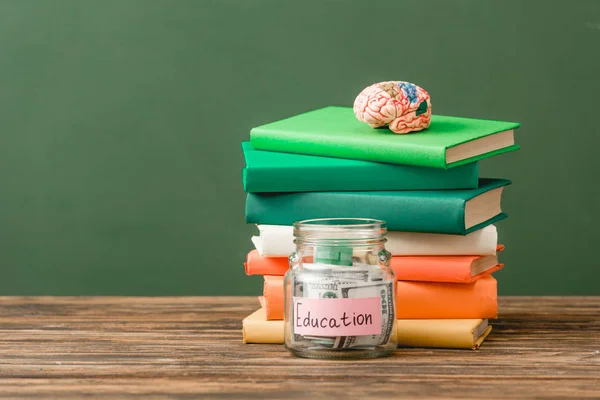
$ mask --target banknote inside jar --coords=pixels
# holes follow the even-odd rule
[[[294,277],[292,283],[293,297],[302,298],[322,299],[339,298],[381,298],[381,334],[354,336],[324,336],[302,335],[292,331],[293,344],[299,344],[308,345],[308,349],[349,349],[368,348],[388,343],[392,334],[395,320],[393,288],[393,281],[386,280],[386,272],[376,265],[358,264],[353,264],[342,269],[336,266],[324,264],[306,264],[305,267],[314,273]]]

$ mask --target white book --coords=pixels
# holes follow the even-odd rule
[[[392,255],[399,256],[434,255],[495,255],[498,242],[497,228],[493,225],[489,225],[481,229],[464,236],[444,234],[391,231],[387,232],[387,240],[385,247]],[[252,236],[252,242],[262,257],[287,257],[296,249],[293,240],[293,230],[292,226],[268,225],[257,225],[259,236]]]

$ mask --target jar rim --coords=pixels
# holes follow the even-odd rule
[[[381,220],[370,218],[317,218],[315,219],[310,219],[298,221],[297,220],[294,224],[295,227],[306,226],[329,226],[350,227],[348,228],[357,227],[365,228],[368,227],[386,227],[386,222]]]
[[[386,221],[370,218],[318,218],[298,221],[293,224],[295,240],[305,242],[321,241],[356,240],[364,241],[383,240],[387,232]]]

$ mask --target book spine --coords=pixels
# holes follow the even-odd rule
[[[283,280],[283,276],[265,276],[264,279],[263,295],[264,299],[264,306],[266,313],[266,320],[279,320],[283,319],[284,298]]]
[[[246,183],[244,189],[246,193],[271,193],[284,192],[307,191],[319,186],[319,175],[311,168],[298,168],[291,165],[280,165],[276,167],[263,167],[257,168],[250,166],[244,168]],[[303,179],[297,179],[300,175]]]
[[[293,230],[293,226],[263,225],[257,225],[259,232],[259,240],[253,242],[261,244],[261,256],[268,257],[287,257],[297,249],[294,243]]]
[[[264,344],[284,344],[284,328],[283,321],[244,321],[242,327],[243,343]]]
[[[460,199],[452,198],[409,195],[403,196],[388,196],[383,192],[307,192],[305,193],[263,194],[248,193],[246,200],[246,222],[251,223],[277,225],[291,225],[296,221],[315,218],[346,218],[350,216],[357,218],[372,218],[386,221],[388,229],[401,231],[439,233],[464,235],[464,210],[465,202]]]
[[[385,178],[375,166],[353,167],[330,167],[326,168],[303,166],[284,165],[270,168],[263,167],[257,168],[247,167],[247,179],[249,183],[246,188],[246,193],[267,193],[292,192],[325,191],[378,190],[392,190],[393,186],[401,188],[400,184]],[[405,190],[414,190],[407,185]],[[374,176],[381,179],[369,179]]]
[[[474,163],[448,170],[366,162],[360,165],[336,166],[327,166],[288,165],[284,166],[255,168],[250,165],[244,169],[244,188],[246,192],[254,193],[269,192],[347,191],[411,190],[430,190],[475,189],[478,184],[478,164]]]
[[[247,260],[245,264],[246,275],[266,275],[283,276],[289,268],[288,258],[283,257],[273,258],[261,257],[257,250],[253,250],[247,254]]]
[[[243,319],[242,323],[243,343],[260,343],[264,344],[277,343],[284,343],[284,326],[283,321],[267,321],[265,317],[265,313],[264,309],[260,309],[249,316]]]

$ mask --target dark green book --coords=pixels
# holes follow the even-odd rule
[[[254,150],[249,142],[242,142],[242,148],[246,163],[243,173],[243,183],[245,192],[295,192],[318,191],[371,191],[469,189],[476,188],[478,183],[478,166],[476,162],[446,170],[442,169],[334,158]]]
[[[514,130],[520,127],[519,123],[446,116],[432,115],[430,126],[426,130],[408,134],[396,134],[385,128],[374,129],[356,118],[351,107],[327,107],[257,127],[251,130],[251,141],[253,149],[371,161],[439,168],[449,168],[486,158],[498,154],[519,149],[514,140]]]
[[[248,193],[246,200],[246,222],[251,223],[273,225],[292,225],[295,221],[317,218],[374,218],[386,221],[389,230],[402,231],[440,233],[464,235],[507,217],[501,210],[501,197],[503,189],[511,181],[500,179],[480,179],[478,189],[464,190],[345,192],[267,193],[269,194]]]

